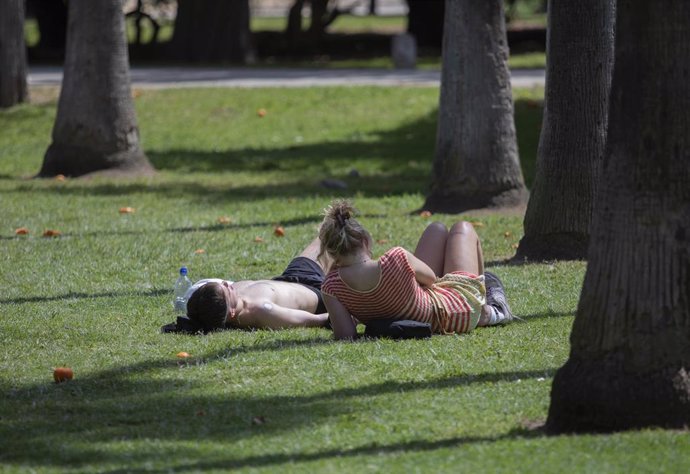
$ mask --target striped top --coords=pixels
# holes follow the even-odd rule
[[[360,291],[353,289],[341,279],[337,269],[329,272],[322,286],[322,292],[335,298],[346,307],[352,316],[362,323],[378,319],[409,319],[432,324],[433,332],[466,332],[474,328],[483,302],[482,298],[469,298],[473,301],[478,300],[479,304],[471,304],[455,282],[448,286],[435,284],[431,287],[423,287],[417,281],[404,249],[400,247],[394,247],[381,256],[378,261],[381,274],[378,282],[372,290]],[[465,272],[455,272],[451,275],[456,279],[468,280],[475,293],[485,293],[482,278]]]

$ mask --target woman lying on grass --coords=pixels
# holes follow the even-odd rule
[[[443,223],[433,222],[424,231],[413,254],[400,247],[391,248],[377,260],[371,257],[372,240],[370,235],[354,217],[354,209],[348,201],[334,201],[328,208],[319,232],[321,255],[327,255],[335,261],[322,286],[322,292],[336,339],[352,339],[356,337],[356,324],[382,319],[407,319],[431,324],[433,332],[442,334],[469,332],[477,326],[497,325],[511,321],[513,316],[506,302],[501,282],[495,275],[484,272],[482,251],[479,239],[472,225],[466,222],[458,222],[448,231]]]

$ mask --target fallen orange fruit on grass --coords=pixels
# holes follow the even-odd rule
[[[274,235],[278,237],[282,237],[285,235],[285,231],[283,227],[281,226],[277,226],[274,230]]]
[[[73,370],[67,367],[58,367],[54,369],[53,376],[56,383],[60,383],[68,380],[72,380],[74,375]]]
[[[266,109],[262,108],[261,108],[257,110],[257,115],[261,118],[265,116],[267,112]]]
[[[131,214],[137,211],[135,210],[137,209],[130,207],[122,207],[119,209],[119,213],[122,214]]]
[[[419,213],[420,217],[424,218],[428,218],[433,214],[430,211],[426,210]]]
[[[66,179],[66,177],[62,174],[57,174],[54,179],[58,181],[65,181]]]
[[[189,358],[190,356],[190,354],[186,352],[178,352],[176,356],[181,359]]]
[[[193,252],[198,255],[200,254],[204,254],[205,252],[205,250],[203,249],[198,249]]]
[[[61,235],[61,232],[57,230],[52,229],[48,229],[43,232],[43,237],[56,237]]]
[[[29,234],[29,230],[25,227],[20,227],[15,230],[15,234],[18,235],[25,235]]]

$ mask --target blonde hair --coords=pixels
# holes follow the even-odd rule
[[[363,249],[369,251],[372,246],[372,239],[369,233],[354,217],[356,210],[348,200],[334,200],[324,211],[325,216],[319,230],[320,248],[319,259],[326,254],[333,258],[337,264],[339,257],[351,255]]]

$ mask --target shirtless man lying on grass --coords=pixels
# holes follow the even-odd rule
[[[328,318],[321,294],[321,287],[325,274],[324,269],[316,258],[321,248],[319,240],[315,239],[300,255],[292,260],[280,276],[267,280],[245,280],[234,282],[215,279],[198,281],[193,287],[187,303],[187,312],[188,322],[179,317],[174,329],[170,324],[163,328],[164,332],[207,332],[228,328],[255,328],[278,329],[297,327],[327,327]],[[166,331],[168,326],[172,328]]]

